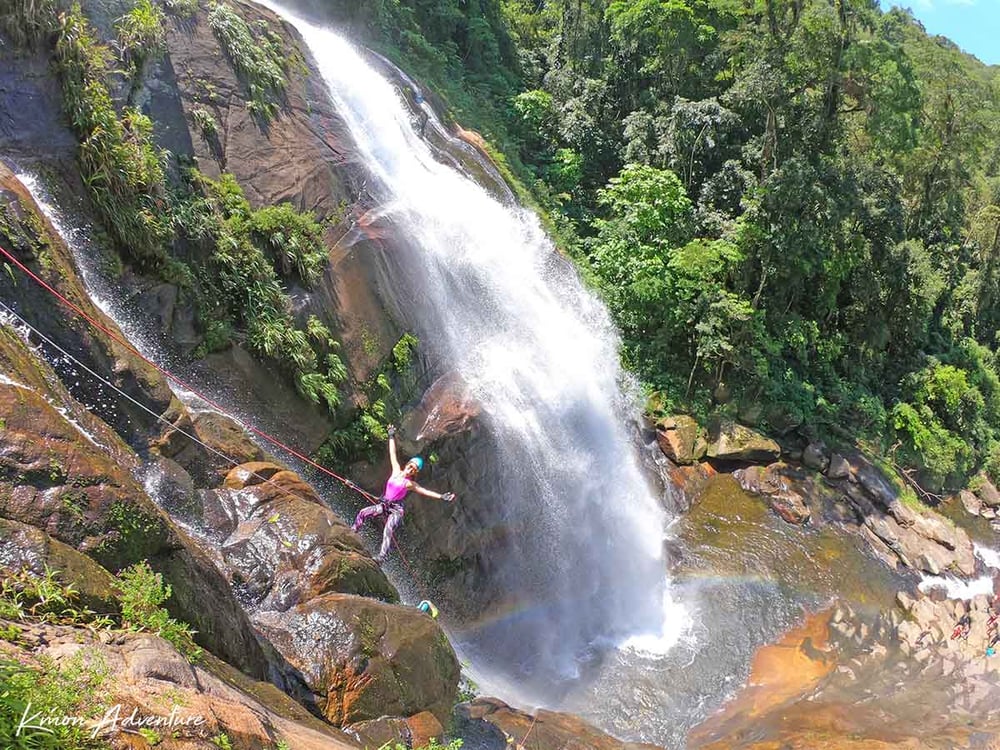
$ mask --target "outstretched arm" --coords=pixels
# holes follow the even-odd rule
[[[395,426],[390,424],[387,428],[388,438],[388,448],[389,456],[393,472],[395,473],[400,471],[400,467],[396,451],[395,438]]]
[[[435,499],[445,500],[447,502],[453,501],[455,497],[454,493],[449,492],[443,493],[439,493],[422,487],[414,482],[411,482],[411,486],[410,489],[418,494]]]

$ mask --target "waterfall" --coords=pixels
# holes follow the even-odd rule
[[[483,407],[496,453],[477,457],[496,475],[497,495],[475,501],[499,504],[510,538],[495,571],[515,605],[501,626],[462,628],[456,639],[477,666],[496,671],[522,686],[534,679],[540,685],[576,677],[581,659],[633,637],[660,639],[679,615],[670,605],[663,549],[666,516],[641,470],[625,422],[638,406],[627,390],[618,359],[619,338],[604,306],[581,282],[572,266],[557,253],[534,214],[517,206],[503,205],[466,175],[439,162],[415,130],[398,91],[371,66],[353,45],[332,31],[297,17],[279,5],[261,0],[299,31],[327,86],[334,105],[347,124],[375,184],[369,188],[380,203],[378,214],[410,248],[395,263],[392,277],[420,339],[463,378]]]

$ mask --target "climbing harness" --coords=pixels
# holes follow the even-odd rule
[[[265,431],[245,423],[219,404],[182,379],[162,367],[144,355],[133,345],[113,330],[103,324],[71,301],[20,261],[1,245],[0,254],[43,289],[56,298],[61,304],[132,353],[165,377],[232,420],[246,431],[259,437],[334,479],[362,496],[370,503],[378,503],[377,498],[349,479],[338,474],[284,443]],[[102,383],[171,428],[215,454],[234,466],[242,466],[238,462],[206,443],[190,432],[183,430],[100,375],[35,328],[6,304],[0,301],[0,306],[40,338]],[[393,534],[392,540],[403,564],[417,588],[424,594],[423,588]],[[278,489],[283,493],[302,500],[311,501],[284,488],[252,470],[249,474]]]

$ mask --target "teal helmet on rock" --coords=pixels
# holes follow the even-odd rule
[[[407,463],[415,465],[418,471],[422,471],[424,465],[424,461],[422,457],[418,456],[413,456],[415,457],[411,457]]]

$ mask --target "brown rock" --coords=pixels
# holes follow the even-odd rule
[[[677,464],[688,465],[700,460],[705,454],[708,446],[702,435],[701,427],[695,419],[687,415],[677,415],[669,419],[673,427],[667,428],[657,428],[657,440],[661,450],[665,455]]]
[[[444,735],[444,727],[435,715],[426,711],[410,717],[406,720],[410,735],[410,746],[414,748],[428,746],[432,740],[440,740]]]
[[[811,514],[810,510],[803,497],[796,492],[788,491],[783,491],[768,496],[768,502],[771,508],[781,516],[788,523],[800,525],[809,521]]]
[[[453,436],[469,430],[481,411],[481,406],[470,393],[467,386],[456,372],[449,372],[436,380],[424,394],[416,408],[407,414],[402,427],[403,432],[415,442],[433,442],[447,436]]]
[[[0,330],[0,372],[9,373],[0,385],[0,417],[5,427],[0,433],[0,517],[41,529],[49,536],[87,555],[111,572],[144,559],[172,585],[174,595],[165,603],[173,616],[191,624],[198,631],[197,642],[253,675],[264,675],[268,662],[249,622],[227,584],[198,546],[158,508],[131,475],[138,458],[108,426],[88,413],[62,386],[43,360],[32,358],[21,340],[6,327]]]
[[[31,653],[5,642],[0,642],[0,658],[14,658],[32,668],[42,668],[44,659],[57,666],[71,662],[97,666],[108,674],[100,686],[102,701],[123,720],[135,710],[140,718],[163,721],[172,715],[176,723],[170,732],[159,732],[164,748],[189,749],[215,747],[209,739],[225,734],[235,750],[272,747],[277,737],[296,750],[360,750],[360,745],[343,733],[321,722],[270,684],[256,682],[208,654],[200,665],[191,665],[165,641],[151,634],[116,632],[103,641],[84,628],[34,624],[25,627],[24,639],[36,645]],[[103,739],[117,746],[137,747],[129,734],[117,731]]]
[[[265,461],[265,455],[241,426],[228,417],[217,412],[200,410],[190,411],[182,410],[171,413],[173,428],[165,429],[153,446],[159,454],[173,460],[190,472],[200,486],[214,486],[233,469],[233,461],[241,464]],[[187,435],[193,435],[214,450],[209,450],[191,439]]]
[[[821,442],[816,442],[808,444],[803,452],[802,459],[803,464],[809,468],[822,472],[826,470],[830,462],[825,444]]]
[[[245,486],[242,490],[205,493],[205,530],[219,540],[221,565],[228,578],[238,584],[245,602],[250,607],[283,611],[310,598],[333,592],[371,596],[390,601],[398,601],[398,594],[378,567],[366,553],[359,539],[341,519],[321,502],[313,489],[296,474],[273,464],[246,464],[243,468],[257,466],[263,475],[279,468],[267,481]],[[237,467],[232,476],[235,485],[240,482]]]
[[[81,604],[97,612],[110,613],[118,611],[119,606],[115,591],[115,579],[103,568],[91,559],[65,544],[52,538],[39,529],[14,521],[0,519],[0,570],[15,572],[27,570],[38,576],[44,575],[47,569],[56,572],[59,580],[65,583],[71,583],[78,592]]]
[[[272,462],[262,461],[255,461],[242,464],[230,470],[223,483],[224,488],[235,490],[240,490],[246,487],[256,485],[271,479],[280,472],[286,471],[285,467]]]
[[[984,474],[979,474],[976,478],[978,485],[976,491],[977,495],[984,505],[990,508],[996,509],[1000,508],[1000,492],[992,481]]]
[[[530,748],[536,750],[661,750],[657,745],[620,741],[574,715],[539,709],[534,716],[514,708],[495,698],[481,697],[456,708],[456,715],[460,728],[470,727],[474,733],[477,726],[485,723],[498,728],[510,746]]]
[[[709,458],[755,463],[769,463],[777,459],[781,452],[780,446],[774,441],[749,428],[728,420],[717,420],[710,427],[710,441],[706,454]]]
[[[804,497],[797,489],[802,479],[802,472],[786,464],[779,462],[766,467],[752,466],[739,469],[733,475],[745,491],[765,497],[770,507],[788,523],[797,524],[806,523],[810,518],[811,512]]]
[[[984,505],[978,496],[968,490],[962,490],[959,494],[959,499],[966,511],[972,515],[980,515]]]
[[[385,604],[369,599],[343,594],[326,594],[302,603],[284,612],[266,611],[257,613],[255,621],[260,629],[296,669],[312,694],[319,709],[328,720],[337,725],[359,722],[387,715],[408,716],[430,710],[442,723],[447,721],[456,698],[460,668],[453,650],[435,621],[414,608]]]
[[[398,745],[410,748],[410,731],[406,718],[385,716],[379,718],[350,724],[343,727],[346,732],[358,738],[366,749],[394,748]]]
[[[844,457],[837,453],[833,453],[830,458],[829,465],[826,471],[827,477],[831,479],[840,479],[849,478],[851,471],[850,463]]]

